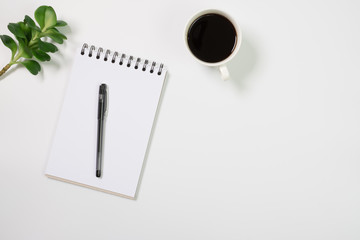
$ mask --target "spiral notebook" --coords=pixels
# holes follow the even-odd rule
[[[156,114],[167,71],[163,64],[110,50],[84,44],[76,54],[71,74],[57,126],[45,172],[47,177],[130,198],[135,198],[144,160],[146,156]],[[99,179],[95,174],[96,164],[98,99],[99,85],[104,83],[108,85],[108,103],[103,145],[102,175]]]

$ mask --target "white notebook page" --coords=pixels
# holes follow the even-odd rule
[[[108,192],[134,198],[136,193],[139,179],[162,89],[166,74],[166,69],[163,69],[161,75],[157,75],[159,67],[157,63],[153,73],[149,72],[151,60],[148,65],[146,71],[142,71],[142,62],[137,69],[134,69],[136,57],[130,67],[126,67],[128,59],[124,59],[124,65],[119,65],[119,57],[115,63],[111,63],[111,54],[108,61],[104,61],[103,54],[99,60],[95,58],[97,48],[92,57],[88,57],[88,51],[82,56],[78,50],[75,58],[71,76],[67,89],[62,109],[45,173],[47,176]],[[106,83],[108,87],[108,109],[105,124],[103,163],[101,179],[95,176],[96,162],[97,127],[98,93],[100,83]]]

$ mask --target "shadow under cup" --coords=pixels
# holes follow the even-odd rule
[[[199,60],[207,64],[217,64],[229,58],[237,48],[238,41],[239,41],[236,28],[228,18],[218,13],[213,13],[209,12],[201,15],[191,22],[186,34],[188,47],[192,54]]]

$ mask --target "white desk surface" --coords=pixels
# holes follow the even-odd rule
[[[254,240],[325,239],[360,239],[360,93],[360,27],[359,2],[350,0],[338,1],[314,0],[296,1],[274,0],[234,1],[226,0],[196,1],[192,0],[172,1],[118,1],[104,0],[95,2],[62,0],[45,3],[54,7],[60,19],[67,21],[71,27],[65,29],[69,39],[53,57],[53,61],[41,65],[43,69],[38,76],[33,76],[22,67],[11,70],[0,81],[0,239],[154,239],[158,240],[177,239],[250,239]],[[140,186],[138,197],[135,201],[48,179],[43,175],[75,49],[84,42],[165,62],[169,70],[168,79]],[[198,11],[209,8],[218,8],[226,11],[237,20],[243,31],[243,42],[239,54],[228,66],[233,78],[224,83],[216,70],[199,65],[186,50],[184,42],[184,28],[189,18]],[[0,10],[0,33],[10,35],[6,24],[22,20],[26,14],[32,16],[34,10],[45,1],[12,0],[2,4]],[[0,43],[1,64],[5,66],[11,52]]]

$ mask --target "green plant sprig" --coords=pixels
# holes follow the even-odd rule
[[[32,59],[33,57],[42,62],[50,60],[49,52],[53,53],[59,50],[53,43],[45,41],[46,39],[50,39],[59,44],[61,44],[67,39],[66,36],[58,31],[56,27],[62,27],[67,25],[67,23],[61,20],[57,20],[56,14],[54,10],[51,6],[41,6],[35,10],[34,16],[38,26],[32,18],[26,15],[22,22],[14,23],[9,23],[8,26],[9,31],[14,35],[18,43],[16,43],[14,39],[7,35],[0,35],[3,44],[11,50],[11,58],[9,62],[0,72],[0,76],[4,74],[12,65],[21,64],[27,68],[32,74],[36,75],[41,70],[41,66],[37,61]]]

